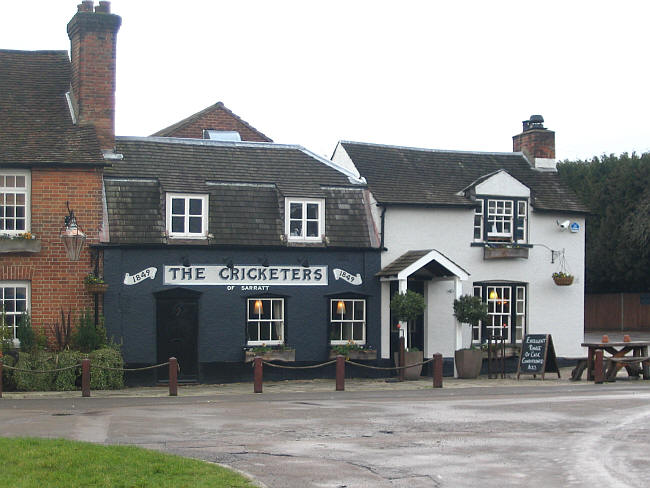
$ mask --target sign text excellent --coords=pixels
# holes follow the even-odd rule
[[[307,267],[297,266],[231,266],[169,266],[165,265],[164,270],[164,285],[243,285],[256,286],[281,285],[285,286],[296,285],[305,286],[328,285],[328,273],[327,266],[311,266]]]

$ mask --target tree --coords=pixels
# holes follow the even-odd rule
[[[559,175],[578,195],[593,213],[586,218],[586,288],[589,293],[608,292],[642,292],[650,290],[650,249],[650,152],[641,155],[624,153],[619,156],[614,155],[595,157],[590,160],[566,161],[558,164]]]

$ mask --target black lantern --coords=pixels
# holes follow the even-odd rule
[[[86,236],[78,227],[74,213],[69,207],[68,202],[65,202],[69,213],[64,220],[64,226],[60,236],[63,242],[67,257],[72,261],[78,261],[86,238]]]

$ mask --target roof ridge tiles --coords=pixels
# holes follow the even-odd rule
[[[436,152],[458,154],[468,154],[487,155],[510,156],[524,157],[523,152],[509,152],[487,151],[450,150],[446,149],[426,148],[407,146],[362,142],[346,140],[340,140],[339,144],[353,144],[367,146],[371,146],[387,148],[411,150],[426,152]]]

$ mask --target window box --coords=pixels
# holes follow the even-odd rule
[[[0,253],[37,253],[41,251],[41,239],[30,239],[18,237],[14,238],[0,238]]]
[[[495,259],[522,258],[527,259],[529,255],[529,251],[528,247],[508,246],[509,245],[499,246],[492,245],[492,246],[484,246],[484,260]]]
[[[373,360],[377,359],[377,351],[374,349],[362,349],[350,350],[346,352],[342,351],[338,351],[334,349],[330,348],[329,353],[329,359],[335,359],[339,354],[344,355],[346,359],[353,360]]]
[[[520,353],[521,348],[521,344],[505,344],[505,354],[504,358],[509,358],[518,357]],[[493,353],[493,357],[500,359],[504,353],[502,351],[501,347],[497,345],[492,345]],[[487,342],[482,347],[483,352],[482,357],[486,360],[488,357]]]
[[[295,348],[290,348],[286,347],[281,349],[273,349],[266,347],[260,347],[261,351],[256,348],[244,350],[244,362],[248,363],[253,361],[255,357],[260,357],[265,361],[278,361],[291,362],[295,361]]]

